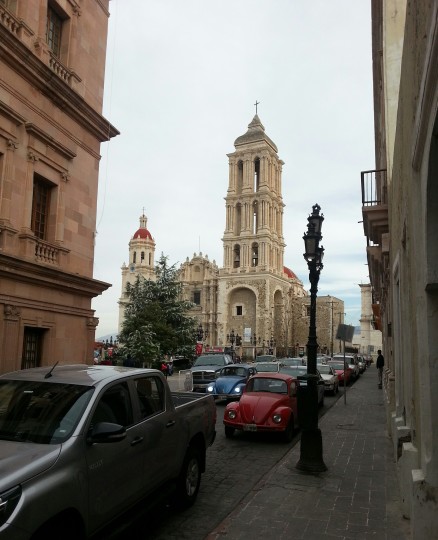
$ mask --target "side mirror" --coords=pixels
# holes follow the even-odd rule
[[[118,442],[122,440],[126,437],[126,430],[124,426],[117,424],[106,422],[100,422],[95,425],[90,431],[87,437],[87,444],[102,443],[111,443]]]

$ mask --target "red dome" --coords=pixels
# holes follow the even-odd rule
[[[284,272],[287,276],[289,278],[294,279],[298,279],[297,277],[292,270],[286,267],[284,267]]]
[[[134,233],[133,238],[134,239],[148,239],[153,240],[153,239],[150,232],[146,229],[144,228],[140,228]]]

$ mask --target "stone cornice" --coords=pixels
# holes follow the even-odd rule
[[[57,141],[52,137],[39,128],[35,124],[28,122],[25,123],[25,128],[28,133],[52,148],[59,154],[66,158],[70,160],[76,157],[76,153],[71,150]]]
[[[10,278],[12,274],[15,281],[29,283],[36,287],[47,287],[80,296],[92,298],[97,296],[109,288],[111,284],[86,277],[61,271],[57,268],[53,268],[26,261],[16,257],[0,254],[0,278]]]
[[[13,34],[0,23],[0,59],[7,64],[30,84],[39,90],[62,110],[101,142],[107,141],[111,138],[119,134],[119,131],[94,109],[65,82],[56,75],[50,67],[46,65],[34,54]]]

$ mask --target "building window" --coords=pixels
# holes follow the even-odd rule
[[[42,341],[44,330],[38,328],[26,327],[24,329],[23,348],[21,369],[25,369],[37,367],[41,366],[42,346]]]
[[[236,268],[240,267],[240,246],[238,245],[237,244],[234,248],[234,252],[233,267]]]
[[[254,267],[258,266],[258,244],[256,243],[255,242],[252,246],[252,266]]]
[[[236,315],[238,316],[242,316],[243,314],[243,306],[239,305],[241,306],[236,306]]]
[[[200,305],[201,303],[201,292],[199,291],[194,291],[193,294],[193,303],[197,305]]]
[[[258,192],[260,185],[260,160],[261,159],[257,158],[254,161],[254,192]]]
[[[141,262],[143,262],[145,258],[145,254],[143,250],[141,253]]]
[[[34,181],[33,196],[32,209],[31,228],[37,238],[44,240],[47,240],[47,230],[50,207],[50,198],[52,189],[52,185],[41,177],[35,176]]]
[[[54,10],[52,6],[48,6],[47,14],[46,35],[46,41],[49,47],[54,54],[58,57],[60,56],[61,46],[61,36],[63,20],[59,14]]]
[[[151,253],[149,253],[148,257],[148,261],[150,261],[148,263],[150,267],[151,264]]]
[[[136,264],[136,252],[134,252],[133,255],[133,263]]]
[[[306,316],[309,317],[310,317],[311,312],[311,308],[308,304],[308,306],[306,306]]]

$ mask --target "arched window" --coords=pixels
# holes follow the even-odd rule
[[[253,214],[252,233],[255,234],[256,234],[258,230],[258,205],[257,201],[254,201],[253,206]]]
[[[237,165],[237,176],[236,189],[237,193],[241,193],[243,185],[243,162],[239,161]]]
[[[136,252],[134,252],[133,255],[133,262],[135,265],[136,261]]]
[[[148,264],[150,267],[151,263],[151,253],[149,253],[148,258]]]
[[[254,267],[258,266],[258,245],[257,243],[253,243],[252,246],[252,266]]]
[[[259,190],[260,182],[260,160],[261,159],[257,158],[254,161],[254,192],[256,192]]]
[[[143,250],[141,253],[141,262],[143,262],[145,258],[145,254]]]
[[[241,226],[242,214],[241,209],[242,211],[241,204],[238,204],[237,203],[235,217],[236,215],[235,224],[235,232],[236,236],[239,236],[241,232]]]
[[[240,245],[235,245],[234,250],[233,267],[236,268],[240,267]]]

